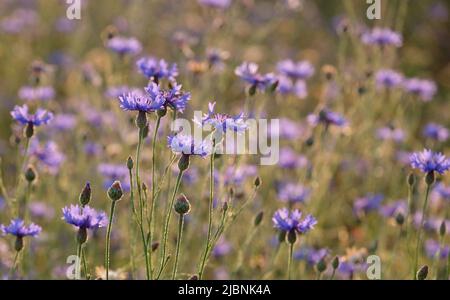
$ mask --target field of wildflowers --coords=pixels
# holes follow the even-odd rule
[[[368,19],[368,2],[359,0],[115,0],[1,0],[0,5],[0,251],[0,275],[2,279],[360,279],[449,279],[450,255],[450,147],[450,59],[449,2],[441,0],[380,0],[380,19]]]

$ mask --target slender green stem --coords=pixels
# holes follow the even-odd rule
[[[18,263],[19,251],[16,251],[14,258],[13,264],[10,270],[9,274],[9,278],[10,280],[12,276],[17,268]]]
[[[134,193],[133,176],[131,168],[129,171],[130,189],[130,204],[131,212],[129,228],[130,232],[131,241],[130,246],[130,260],[131,276],[133,279],[136,272],[136,271],[135,258],[134,260],[135,254],[135,248],[136,240],[135,227],[132,225],[134,224],[133,219],[137,217],[136,215],[136,211],[134,203]]]
[[[116,203],[116,201],[112,201],[111,206],[109,221],[107,229],[106,238],[106,245],[105,260],[106,280],[109,280],[109,275],[110,255],[110,243],[111,231],[112,227],[113,219]]]
[[[182,239],[182,235],[184,220],[184,215],[182,214],[179,215],[178,235],[178,236],[176,248],[176,251],[174,267],[172,276],[172,280],[174,280],[176,277],[177,270],[179,257],[181,243]]]
[[[163,234],[163,239],[161,255],[161,264],[159,272],[157,278],[159,278],[162,274],[164,267],[165,267],[167,242],[168,238],[170,221],[172,213],[172,208],[174,204],[175,198],[177,194],[181,182],[182,174],[183,176],[183,171],[179,171],[176,181],[175,187],[172,196],[171,201],[170,201],[166,215]]]
[[[82,257],[81,258],[86,279],[90,279],[90,275],[88,271],[88,269],[86,255],[85,247],[82,247],[81,254]]]
[[[30,200],[31,195],[32,183],[30,182],[27,183],[26,191],[25,195],[23,199],[22,206],[19,210],[19,217],[25,220],[27,219],[27,207]]]
[[[333,270],[331,276],[329,280],[333,280],[336,272],[336,269],[333,268]]]
[[[152,143],[152,201],[150,211],[150,218],[149,223],[150,221],[149,236],[149,240],[148,244],[151,246],[153,244],[154,222],[154,214],[156,202],[156,192],[155,188],[156,180],[155,170],[156,154],[156,143],[157,135],[160,124],[161,117],[159,115],[157,118],[156,125],[154,131]],[[153,276],[152,261],[152,251],[150,251],[150,278],[154,277]]]
[[[203,258],[200,266],[199,273],[199,279],[201,280],[202,278],[205,266],[208,253],[208,250],[210,242],[212,226],[213,205],[214,189],[214,166],[215,142],[213,139],[213,145],[211,154],[210,159],[210,193],[209,202],[208,225],[208,229],[206,243]]]
[[[76,279],[80,280],[81,278],[81,266],[82,248],[82,244],[78,242],[77,243],[77,262],[75,271]],[[79,276],[79,277],[76,276],[80,275]]]
[[[422,232],[426,218],[426,214],[427,208],[428,198],[431,185],[427,184],[424,203],[423,203],[421,220],[417,235],[416,246],[415,250],[414,267],[413,278],[416,279],[416,275],[418,270],[418,261],[420,249],[420,245],[421,237]]]
[[[291,271],[292,267],[293,253],[293,251],[294,243],[290,243],[289,251],[288,264],[288,280],[290,280],[292,275],[291,276],[292,269]]]

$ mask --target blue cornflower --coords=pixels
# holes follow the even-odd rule
[[[174,63],[170,65],[163,59],[158,60],[153,57],[143,57],[136,62],[139,72],[146,76],[148,79],[152,78],[157,83],[159,79],[166,78],[170,80],[174,80],[178,75],[178,69],[176,64]]]
[[[291,60],[287,59],[289,60],[284,60],[279,62],[277,65],[278,72],[294,80],[301,79],[306,79],[310,77],[314,74],[315,70],[313,66],[307,61],[301,61],[295,62]]]
[[[135,38],[129,38],[120,36],[116,36],[108,40],[107,45],[108,48],[117,53],[120,55],[127,55],[125,54],[135,55],[141,52],[142,48],[141,43]]]
[[[251,86],[263,91],[272,85],[277,81],[275,75],[271,73],[265,74],[263,75],[258,73],[258,65],[254,63],[245,62],[238,66],[235,70],[235,74],[243,80],[251,85]]]
[[[11,221],[10,225],[6,226],[4,225],[0,225],[0,229],[3,233],[4,234],[8,234],[13,235],[19,238],[25,237],[26,236],[30,236],[34,237],[38,235],[42,230],[42,228],[36,224],[32,223],[27,226],[25,224],[23,220],[18,218]]]
[[[426,253],[429,258],[434,259],[438,254],[438,258],[442,260],[448,258],[448,257],[450,253],[450,246],[446,246],[442,245],[437,241],[430,239],[426,241],[425,245],[425,249]]]
[[[223,69],[224,65],[224,61],[228,59],[230,55],[229,52],[216,48],[208,48],[206,51],[206,55],[208,63],[209,63],[210,67],[213,67],[219,70]]]
[[[29,152],[31,156],[35,157],[42,166],[47,169],[49,173],[53,174],[57,174],[61,166],[64,162],[66,158],[64,154],[60,151],[58,145],[53,141],[47,141],[44,145],[40,145],[36,138],[34,139],[30,145],[30,149]]]
[[[363,43],[365,44],[383,46],[387,46],[391,45],[397,47],[402,46],[403,41],[400,33],[393,31],[388,28],[381,28],[377,27],[369,31],[362,34],[361,38]]]
[[[149,98],[155,103],[161,103],[161,108],[170,108],[175,111],[182,112],[186,109],[187,103],[190,99],[191,95],[189,92],[183,92],[181,89],[183,85],[179,84],[173,83],[172,87],[166,90],[165,89],[161,89],[159,85],[153,82],[151,82],[145,89]]]
[[[256,176],[257,174],[257,170],[256,166],[252,165],[242,165],[238,167],[236,166],[229,166],[226,170],[224,176],[224,184],[227,185],[233,185],[238,186],[242,184],[247,178]]]
[[[281,168],[292,169],[297,169],[306,167],[308,165],[308,161],[306,157],[302,155],[299,155],[289,147],[285,147],[281,149],[280,150],[280,155],[278,164]]]
[[[303,260],[307,262],[310,265],[314,266],[323,259],[326,258],[329,253],[329,250],[325,248],[317,249],[311,247],[303,246],[300,249],[294,253],[294,258],[298,260]]]
[[[438,172],[439,174],[443,174],[450,169],[450,160],[446,158],[446,156],[441,153],[436,153],[425,148],[422,152],[418,152],[414,153],[410,156],[410,163],[412,168],[416,169],[420,169],[423,173]]]
[[[433,123],[428,123],[425,127],[423,131],[423,135],[426,137],[436,140],[440,142],[444,142],[449,138],[450,134],[449,130],[445,127],[439,124]]]
[[[213,8],[224,9],[230,6],[231,2],[231,0],[198,0],[199,3],[203,5],[213,7]]]
[[[108,221],[105,212],[99,211],[97,212],[96,210],[87,205],[83,207],[76,205],[65,206],[62,210],[63,214],[63,220],[69,224],[79,228],[86,229],[95,229],[107,226]]]
[[[381,69],[375,74],[375,78],[376,84],[378,88],[388,88],[386,89],[397,87],[401,85],[403,81],[403,75],[393,70],[387,69]]]
[[[379,213],[386,218],[395,217],[400,213],[405,217],[408,210],[407,202],[404,200],[398,200],[391,203],[384,205],[379,208]]]
[[[335,112],[330,111],[326,109],[321,110],[318,115],[312,114],[308,115],[307,118],[308,121],[311,125],[316,126],[320,123],[327,125],[325,126],[334,125],[341,127],[347,124],[347,120],[342,116],[339,114]]]
[[[406,136],[404,131],[402,129],[398,128],[394,128],[391,126],[386,126],[388,127],[383,127],[378,129],[377,132],[377,137],[382,140],[391,140],[397,143],[400,143],[404,141]]]
[[[216,102],[210,103],[208,105],[208,113],[204,115],[201,120],[195,119],[193,121],[200,126],[211,125],[214,129],[220,133],[226,132],[228,130],[232,130],[236,132],[241,132],[245,131],[248,127],[244,119],[244,114],[242,113],[238,115],[233,117],[227,114],[215,113],[214,111]]]
[[[19,90],[18,94],[19,98],[28,101],[46,101],[50,100],[54,98],[55,93],[53,88],[49,86],[39,86],[35,87],[29,86],[24,86]]]
[[[168,136],[168,145],[171,150],[176,154],[191,155],[197,155],[203,157],[207,156],[211,152],[209,144],[204,141],[196,141],[192,136],[188,135],[180,134]]]
[[[297,97],[297,98],[302,99],[306,98],[308,94],[307,86],[305,81],[301,79],[297,80],[294,84],[293,80],[286,76],[278,76],[278,83],[277,90],[280,94],[285,95],[292,94]]]
[[[222,257],[230,253],[232,249],[232,247],[230,243],[222,237],[221,237],[216,244],[212,252],[213,256],[217,258]]]
[[[275,228],[285,232],[290,232],[294,231],[300,233],[306,233],[312,229],[317,224],[317,220],[311,215],[307,215],[303,220],[302,217],[302,213],[297,209],[290,212],[287,208],[283,208],[276,211],[272,219]]]
[[[450,201],[450,186],[446,186],[444,183],[440,182],[435,186],[433,190],[432,195],[435,198],[441,198],[445,200]]]
[[[279,199],[284,202],[295,203],[299,202],[303,203],[304,202],[309,198],[311,191],[310,189],[303,186],[303,185],[292,183],[282,183],[277,186],[277,190],[278,198]]]
[[[28,107],[26,104],[22,106],[15,106],[11,114],[14,120],[18,122],[23,125],[27,125],[30,124],[34,126],[39,126],[44,124],[48,124],[53,118],[53,114],[44,109],[38,108],[35,114],[30,114]]]
[[[374,210],[378,210],[384,198],[385,197],[381,194],[367,194],[365,197],[357,198],[354,203],[353,208],[353,213],[359,217],[370,212]]]
[[[431,80],[416,78],[413,78],[405,80],[404,84],[404,88],[407,92],[411,93],[420,97],[422,101],[427,102],[432,100],[437,91],[437,87],[435,82]]]
[[[164,99],[159,94],[154,96],[153,98],[139,90],[135,90],[125,94],[121,95],[118,99],[120,104],[120,108],[121,108],[125,111],[135,111],[144,112],[148,113],[156,111],[162,108],[164,103]]]

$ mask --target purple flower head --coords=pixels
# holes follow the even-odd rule
[[[433,259],[437,256],[439,256],[438,258],[443,260],[448,258],[450,251],[450,246],[441,246],[441,244],[437,241],[430,239],[428,239],[425,244],[425,249],[426,253],[429,258]]]
[[[168,137],[168,145],[171,150],[177,154],[192,155],[197,155],[201,157],[205,157],[211,152],[209,144],[204,141],[196,141],[192,136],[188,135],[180,134],[175,134],[177,135],[172,135]]]
[[[263,75],[258,72],[258,65],[254,63],[244,62],[235,69],[235,74],[239,77],[244,81],[262,91],[266,90],[269,87],[275,83],[277,79],[274,74],[270,73]]]
[[[287,208],[283,208],[276,211],[272,219],[275,228],[283,231],[288,232],[293,230],[299,233],[306,233],[312,229],[317,224],[317,220],[311,215],[307,215],[303,220],[302,217],[302,213],[298,210],[294,210],[290,212]]]
[[[369,31],[362,34],[361,38],[363,43],[370,45],[387,46],[391,45],[395,47],[399,47],[402,46],[403,40],[401,34],[397,32],[393,31],[388,28],[381,28],[377,27]]]
[[[13,13],[0,21],[0,28],[5,32],[11,34],[16,34],[21,32],[27,29],[31,29],[35,26],[39,19],[38,15],[37,15],[36,11],[30,9],[26,9],[20,8],[21,9],[16,9]]]
[[[98,172],[104,177],[103,186],[107,190],[115,181],[119,181],[122,183],[122,187],[125,192],[128,192],[130,189],[129,178],[129,171],[127,167],[123,164],[109,164],[103,163],[105,164],[99,164],[97,168]]]
[[[278,199],[284,202],[294,203],[301,202],[299,203],[304,203],[309,197],[311,193],[310,189],[303,186],[303,185],[292,183],[282,183],[277,185],[277,191]]]
[[[432,195],[435,198],[444,199],[442,200],[450,201],[450,186],[446,186],[444,183],[440,182],[433,188]]]
[[[183,85],[174,83],[172,87],[166,90],[159,88],[161,87],[152,81],[145,89],[150,100],[155,103],[161,103],[161,107],[170,108],[175,111],[182,112],[185,110],[188,101],[190,100],[191,94],[187,92],[183,92],[181,89]]]
[[[445,142],[449,137],[450,133],[448,129],[445,127],[439,124],[433,123],[428,123],[425,127],[423,131],[423,135],[428,138],[441,142]]]
[[[388,127],[383,127],[378,129],[377,132],[377,137],[382,140],[386,140],[388,141],[390,140],[399,143],[403,142],[405,139],[405,133],[402,129],[398,128],[394,128],[390,126],[386,126]]]
[[[380,214],[385,217],[388,218],[396,217],[399,213],[403,214],[405,217],[408,210],[407,203],[405,200],[399,200],[382,206],[379,209]]]
[[[224,176],[224,183],[227,185],[234,185],[238,186],[242,184],[247,178],[256,176],[257,174],[257,170],[256,166],[252,165],[242,165],[238,167],[234,166],[229,166],[226,170]]]
[[[410,78],[412,79],[407,79],[404,83],[404,89],[408,92],[418,96],[419,97],[425,102],[431,101],[437,91],[437,87],[434,81],[424,79],[414,78]]]
[[[308,165],[308,161],[306,157],[302,155],[299,155],[290,148],[286,147],[285,147],[280,150],[280,156],[279,161],[278,163],[280,167],[288,169],[294,169],[303,168],[307,166]]]
[[[63,208],[62,210],[63,214],[63,218],[67,223],[79,228],[90,229],[95,229],[105,227],[108,223],[106,214],[104,212],[100,211],[97,212],[96,210],[87,205],[83,207],[76,205],[71,205]]]
[[[375,74],[375,78],[376,84],[378,88],[387,88],[385,89],[394,88],[400,86],[403,81],[403,75],[393,70],[387,69],[381,69]]]
[[[326,109],[321,110],[318,115],[312,114],[308,115],[307,120],[311,125],[316,126],[320,123],[322,123],[327,126],[331,125],[335,125],[339,127],[343,127],[347,124],[347,120],[344,117],[337,113],[330,111]]]
[[[223,238],[220,238],[213,250],[212,255],[217,258],[222,257],[230,253],[232,249],[232,248],[231,244],[222,237]]]
[[[31,202],[29,206],[30,212],[33,217],[47,219],[49,220],[53,218],[54,214],[54,208],[48,205],[44,202]]]
[[[275,136],[275,134],[278,134],[280,138],[283,138],[289,140],[295,140],[301,137],[305,130],[303,126],[299,123],[289,119],[283,118],[281,118],[279,122],[279,132],[270,132],[271,136]]]
[[[204,127],[206,125],[211,125],[214,129],[220,133],[226,132],[228,130],[232,130],[236,132],[241,132],[245,131],[248,127],[244,119],[243,113],[233,117],[226,114],[216,113],[215,114],[214,109],[216,104],[215,102],[211,103],[211,101],[208,106],[208,113],[204,115],[201,120],[195,119],[193,121],[200,126]]]
[[[384,196],[381,194],[367,194],[365,197],[357,198],[354,203],[353,207],[353,211],[356,216],[361,217],[361,216],[370,212],[374,210],[378,210],[380,207],[382,200],[383,202]]]
[[[119,54],[120,55],[135,55],[141,52],[142,48],[141,43],[135,38],[129,38],[120,36],[116,36],[108,40],[107,45],[108,48],[113,51]]]
[[[29,86],[24,86],[19,90],[18,94],[19,98],[28,101],[48,101],[54,98],[55,93],[53,88],[49,86],[39,86],[35,87]]]
[[[121,85],[117,86],[109,86],[105,92],[105,97],[115,99],[121,96],[122,95],[127,94],[133,91],[137,91],[138,89],[127,87],[129,86],[123,85]]]
[[[329,253],[329,250],[325,248],[317,249],[310,247],[306,246],[302,246],[299,250],[294,253],[294,259],[306,261],[309,265],[314,266],[323,259],[327,257]]]
[[[229,7],[231,3],[231,0],[198,0],[198,2],[202,5],[203,5],[219,9],[225,9]]]
[[[25,224],[23,220],[18,218],[17,219],[13,219],[10,224],[11,225],[6,226],[4,225],[0,225],[0,229],[3,233],[4,234],[8,234],[16,236],[16,237],[21,238],[26,236],[30,236],[35,237],[42,231],[41,227],[33,223],[30,223],[27,227]]]
[[[35,126],[39,126],[44,124],[48,124],[53,118],[53,114],[44,109],[38,108],[34,114],[30,114],[28,107],[26,104],[22,106],[16,106],[11,113],[12,118],[21,124],[26,125],[31,124]]]
[[[47,169],[51,174],[56,174],[59,170],[66,158],[64,154],[60,151],[58,145],[53,141],[49,141],[43,145],[40,145],[36,138],[34,139],[30,145],[30,149],[29,151],[30,155],[36,158],[43,168]]]
[[[209,65],[218,69],[222,69],[224,66],[224,61],[228,59],[230,55],[229,52],[221,50],[221,49],[214,48],[210,48],[206,50],[206,55]]]
[[[284,61],[280,61],[277,65],[277,68],[278,72],[294,80],[300,79],[304,80],[310,77],[314,74],[315,70],[313,66],[307,61],[301,61],[295,62],[291,60],[282,60]]]
[[[125,94],[121,95],[118,99],[120,104],[120,108],[121,108],[125,111],[137,111],[144,112],[148,113],[156,111],[162,108],[164,103],[164,99],[158,93],[154,98],[148,96],[150,95],[145,94],[139,90],[135,90]]]
[[[71,130],[75,127],[77,123],[77,119],[75,115],[69,114],[59,114],[54,117],[54,118],[51,125],[51,129],[53,129],[56,131],[67,131]]]
[[[410,163],[412,168],[420,170],[425,173],[433,172],[437,172],[440,174],[444,174],[450,167],[450,160],[445,157],[442,153],[436,153],[425,148],[422,152],[418,152],[414,153],[410,156]]]
[[[178,76],[178,69],[176,64],[174,63],[170,65],[163,59],[158,60],[153,57],[144,57],[137,60],[136,64],[140,73],[141,73],[148,78],[153,79],[157,82],[159,79],[166,78],[172,81]]]
[[[297,97],[297,98],[302,99],[306,98],[308,94],[306,83],[304,80],[300,79],[295,82],[295,85],[291,79],[285,76],[279,76],[278,79],[278,84],[277,88],[278,92],[284,95],[292,94]]]

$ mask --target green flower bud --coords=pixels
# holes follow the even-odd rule
[[[225,213],[228,209],[229,207],[229,206],[227,201],[226,200],[223,204],[222,209]]]
[[[249,87],[248,92],[249,96],[251,96],[255,95],[256,91],[256,85],[253,85]]]
[[[410,187],[413,187],[414,186],[416,182],[416,178],[414,174],[415,173],[410,173],[407,178],[407,182]]]
[[[115,181],[108,190],[107,193],[109,198],[113,201],[117,201],[121,199],[123,195],[123,190],[120,181]]]
[[[280,244],[281,243],[285,241],[286,239],[286,232],[284,231],[280,231],[278,236],[278,240]]]
[[[417,280],[425,280],[427,278],[428,272],[428,267],[429,266],[425,265],[421,267],[417,273]]]
[[[129,156],[127,160],[127,168],[130,170],[132,170],[134,166],[134,164],[133,160],[131,156]]]
[[[158,110],[157,112],[157,116],[161,118],[165,116],[167,112],[167,108],[166,107],[162,107],[164,108]]]
[[[177,199],[174,205],[174,208],[175,210],[178,214],[183,215],[188,214],[191,208],[191,206],[188,200],[184,194],[181,194]]]
[[[25,179],[30,183],[31,183],[36,180],[37,175],[36,171],[33,166],[30,165],[25,172]]]
[[[314,143],[314,139],[312,136],[310,137],[305,141],[307,142],[305,142],[308,147],[312,146]]]
[[[79,201],[83,207],[84,206],[86,205],[90,202],[91,198],[91,187],[89,182],[87,182],[85,186],[81,192],[79,196]]]
[[[439,232],[441,237],[444,237],[446,233],[446,225],[445,221],[446,220],[442,221],[441,226],[440,224]]]
[[[404,223],[405,219],[404,215],[401,212],[397,214],[395,218],[397,224],[401,226]]]
[[[254,185],[257,189],[261,184],[261,179],[258,175],[258,177],[256,177],[254,183]]]
[[[339,257],[337,256],[336,255],[333,259],[331,264],[333,269],[335,270],[338,269],[340,263],[339,261]]]
[[[256,227],[260,225],[262,221],[264,216],[264,212],[262,211],[258,213],[255,217],[254,222],[254,226]]]
[[[318,272],[321,273],[325,271],[327,267],[327,265],[324,259],[322,259],[317,263],[316,267]]]

